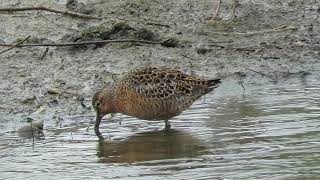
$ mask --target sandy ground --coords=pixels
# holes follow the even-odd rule
[[[71,115],[79,115],[87,113],[92,110],[82,106],[80,102],[84,97],[84,104],[90,108],[92,94],[106,82],[112,80],[113,74],[118,74],[134,67],[145,65],[163,65],[177,67],[204,77],[219,77],[224,78],[230,76],[241,78],[247,76],[259,78],[263,77],[276,82],[288,76],[303,76],[309,73],[318,73],[319,69],[320,45],[320,2],[316,0],[297,1],[293,0],[272,0],[238,1],[236,9],[236,17],[232,17],[232,0],[222,1],[219,19],[215,20],[208,20],[209,16],[213,13],[216,5],[214,0],[199,1],[195,0],[163,1],[129,0],[121,1],[79,1],[84,3],[82,12],[87,12],[91,15],[102,17],[104,20],[89,20],[46,12],[29,11],[10,13],[0,12],[0,43],[11,43],[32,35],[27,43],[46,43],[109,39],[124,39],[131,38],[147,40],[162,41],[168,39],[176,39],[179,43],[174,47],[168,47],[160,45],[136,43],[115,43],[97,46],[93,45],[82,47],[50,47],[46,55],[41,59],[47,47],[32,47],[16,48],[0,55],[0,113],[3,120],[15,120],[24,121],[26,116],[36,116],[41,119],[64,118]],[[0,0],[1,7],[17,7],[43,5],[65,10],[66,1],[51,1],[37,0],[13,1]],[[120,23],[128,28],[118,30],[114,27]],[[4,50],[8,47],[0,47],[0,51]]]

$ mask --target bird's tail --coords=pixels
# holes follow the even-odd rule
[[[205,81],[207,82],[207,87],[205,93],[206,94],[212,91],[219,86],[217,85],[221,83],[221,79],[211,79],[213,80],[209,80]]]
[[[215,89],[214,88],[218,87],[219,86],[217,85],[221,83],[221,79],[211,79],[213,80],[208,80],[208,84],[209,88]]]

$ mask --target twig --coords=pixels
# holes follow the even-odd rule
[[[91,110],[91,107],[89,106],[87,106],[83,103],[85,102],[80,102],[80,103],[82,107],[83,108],[89,110]]]
[[[201,50],[209,51],[222,49],[226,50],[237,51],[241,51],[254,52],[259,50],[263,50],[261,48],[257,47],[234,47],[219,45],[214,44],[210,44],[207,46],[214,47],[218,47],[216,48],[206,48]]]
[[[263,49],[256,47],[227,47],[226,49],[238,51],[249,51],[253,52],[258,51]]]
[[[17,46],[19,47],[36,46],[69,46],[80,45],[97,44],[114,43],[120,42],[118,43],[125,42],[139,43],[152,44],[161,44],[162,42],[147,41],[143,40],[127,39],[121,39],[119,40],[109,40],[91,41],[75,42],[57,43],[53,43],[35,44],[21,44]],[[0,44],[0,46],[10,46],[12,45],[4,44]]]
[[[235,41],[231,40],[221,41],[210,40],[209,38],[208,42],[209,44],[220,43],[231,43]]]
[[[237,0],[233,0],[232,13],[234,19],[236,17],[235,12],[236,14],[236,10]]]
[[[71,131],[71,140],[73,140],[73,135]]]
[[[49,46],[48,48],[47,46],[41,57],[40,56],[40,60],[43,60],[44,59],[46,55],[49,50]]]
[[[86,130],[88,133],[90,126],[91,128],[91,123],[87,126]]]
[[[165,27],[170,28],[170,26],[166,24],[162,24],[158,23],[149,22],[145,24],[149,25],[160,26],[161,26]]]
[[[226,46],[215,44],[210,43],[208,46],[213,47],[218,47],[222,49],[226,48]]]
[[[14,48],[19,46],[24,42],[28,40],[31,36],[29,36],[26,38],[14,45],[12,45],[14,46],[10,45],[8,46],[13,46],[9,48],[1,52],[0,53],[1,54],[6,52]]]
[[[216,19],[218,17],[220,8],[221,0],[218,0],[217,8],[216,9],[212,17],[212,19]]]
[[[268,29],[260,31],[256,31],[240,32],[214,32],[210,31],[210,32],[203,31],[199,32],[200,34],[203,33],[213,34],[224,35],[242,35],[247,36],[260,34],[276,32],[288,31],[291,30],[293,31],[298,29],[297,27],[284,25],[285,26],[281,26],[276,28]]]
[[[270,77],[270,76],[261,72],[251,69],[246,69],[253,72],[254,72],[263,76]]]
[[[116,43],[129,42],[136,43],[155,44],[161,44],[168,40],[155,42],[153,41],[138,40],[132,39],[121,39],[119,40],[108,40],[92,41],[74,42],[58,43],[54,43],[34,44],[20,44],[15,46],[18,47],[24,47],[43,46],[48,46],[46,47],[53,46],[62,47],[67,46],[84,45],[93,44],[97,44]],[[218,47],[220,49],[230,50],[241,51],[255,51],[260,49],[262,48],[254,47],[231,47],[220,45],[218,45],[210,43],[208,46],[214,47]],[[11,46],[13,45],[7,44],[0,44],[0,46]],[[210,48],[206,50],[217,50],[215,49],[210,49]],[[57,94],[58,93],[52,92],[53,94]]]
[[[33,127],[32,120],[33,119],[30,120],[31,130],[32,138],[33,144],[32,144],[34,148],[34,146],[35,140]]]
[[[51,95],[55,95],[68,97],[69,96],[73,96],[77,97],[77,100],[81,101],[79,102],[84,101],[84,99],[81,95],[76,92],[71,91],[67,91],[59,89],[53,88],[49,88],[48,90],[47,88],[47,93]]]
[[[244,94],[246,90],[243,84],[243,82],[241,82],[240,85],[242,86],[243,90],[243,94]]]
[[[47,93],[53,95],[59,95],[63,93],[59,90],[57,89],[56,89],[49,89],[48,88]]]
[[[87,5],[94,6],[95,5],[107,3],[106,1],[102,0],[98,2],[87,3]]]
[[[89,19],[97,19],[101,20],[103,18],[88,15],[86,14],[79,13],[71,11],[55,9],[42,6],[36,6],[34,7],[26,7],[8,8],[0,8],[0,12],[3,11],[13,12],[14,11],[31,11],[35,10],[46,11],[68,15],[74,17]]]

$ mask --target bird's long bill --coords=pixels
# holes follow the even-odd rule
[[[102,119],[101,115],[97,112],[96,117],[95,126],[94,124],[94,129],[96,136],[98,136],[100,139],[101,135],[101,134],[99,130],[100,123]]]

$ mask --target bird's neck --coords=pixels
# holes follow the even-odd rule
[[[104,89],[102,92],[104,93],[101,95],[103,98],[102,102],[103,101],[104,102],[103,111],[105,114],[112,113],[117,113],[118,111],[116,99],[114,95],[115,95],[115,94],[112,88],[108,88],[110,89]]]

